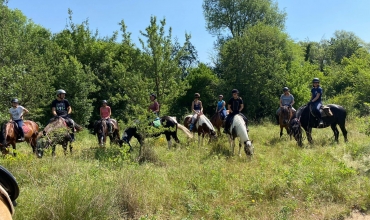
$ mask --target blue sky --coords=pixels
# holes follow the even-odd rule
[[[202,0],[104,0],[65,0],[61,1],[43,0],[9,0],[8,7],[12,9],[18,8],[31,20],[55,33],[59,32],[65,28],[68,16],[68,8],[72,9],[74,23],[80,23],[85,20],[89,20],[90,28],[94,30],[98,29],[101,37],[111,36],[113,32],[119,30],[119,21],[124,20],[135,44],[139,47],[140,30],[144,31],[149,24],[151,15],[161,19],[166,18],[167,28],[172,27],[172,35],[178,37],[181,44],[184,40],[185,32],[192,35],[191,41],[196,48],[201,61],[207,63],[211,62],[210,56],[214,53],[213,46],[215,38],[206,31],[202,7]],[[298,41],[310,40],[317,41],[330,38],[336,30],[342,30],[354,32],[359,37],[366,42],[370,42],[370,0],[278,0],[279,9],[287,11],[286,31],[293,40]]]

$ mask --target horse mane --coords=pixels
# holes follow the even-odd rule
[[[200,115],[199,120],[198,118],[199,123],[203,124],[203,123],[207,125],[207,126],[210,130],[215,131],[215,130],[212,124],[209,120],[205,115]]]
[[[250,141],[247,130],[245,124],[245,122],[241,116],[237,115],[235,115],[233,121],[232,125],[231,126],[231,131],[234,127],[238,136],[240,137],[240,141],[243,142]]]

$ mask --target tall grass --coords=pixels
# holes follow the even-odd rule
[[[342,134],[339,145],[333,142],[333,134],[330,128],[313,130],[314,144],[309,145],[305,139],[303,149],[299,147],[285,135],[279,139],[279,128],[267,122],[249,127],[255,150],[253,158],[230,156],[228,139],[224,137],[219,138],[218,142],[199,147],[195,141],[188,142],[184,135],[180,137],[181,142],[169,151],[164,137],[147,140],[140,158],[138,144],[132,143],[136,147],[132,153],[128,153],[128,147],[120,148],[116,146],[98,147],[96,138],[87,133],[78,134],[73,154],[64,157],[61,146],[57,146],[57,157],[52,159],[50,151],[46,153],[43,159],[37,159],[32,153],[31,147],[24,144],[18,146],[18,157],[1,158],[0,163],[8,169],[16,176],[21,190],[14,219],[170,219],[343,219],[354,208],[364,211],[370,208],[370,183],[369,178],[370,152],[369,137],[365,136],[366,124],[353,120],[347,124],[349,143],[344,143]]]

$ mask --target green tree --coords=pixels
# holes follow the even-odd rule
[[[185,34],[185,42],[183,46],[179,48],[176,54],[173,54],[174,46],[172,42],[172,30],[170,27],[167,36],[164,28],[166,23],[165,19],[161,20],[158,26],[156,17],[151,17],[150,23],[145,32],[141,31],[142,36],[146,37],[146,43],[143,39],[139,39],[142,46],[143,54],[143,65],[144,63],[143,76],[146,78],[144,82],[148,83],[147,89],[140,92],[147,98],[150,92],[155,92],[159,101],[161,104],[161,112],[166,113],[168,106],[172,103],[175,98],[183,93],[187,86],[185,82],[182,79],[182,71],[179,65],[181,58],[186,55],[186,49],[190,39],[190,35]]]
[[[227,32],[227,38],[232,37],[232,38],[243,35],[244,30],[261,22],[267,25],[274,26],[283,29],[285,24],[286,13],[282,11],[279,11],[278,4],[273,2],[272,0],[257,0],[253,1],[245,0],[203,0],[203,7],[207,30],[213,35],[220,36]]]

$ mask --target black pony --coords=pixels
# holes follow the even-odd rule
[[[311,134],[312,132],[312,128],[319,128],[319,122],[317,118],[312,111],[309,105],[304,105],[298,109],[295,116],[295,120],[292,120],[290,125],[292,130],[291,131],[295,136],[295,138],[300,146],[302,145],[302,139],[301,134],[299,137],[299,131],[300,127],[295,125],[300,124],[306,132],[307,138],[310,144],[312,142],[312,138]],[[334,104],[325,105],[330,109],[332,116],[328,116],[324,113],[321,114],[324,125],[322,128],[326,128],[330,125],[334,133],[335,141],[338,142],[339,132],[337,128],[338,124],[344,136],[345,143],[348,141],[347,136],[347,131],[345,127],[346,114],[346,110],[341,106]],[[321,108],[320,112],[324,111]]]
[[[157,137],[161,135],[161,134],[165,134],[168,144],[168,148],[172,147],[171,137],[179,144],[179,140],[177,136],[177,130],[178,128],[184,132],[187,136],[191,138],[193,137],[189,130],[185,127],[177,122],[175,118],[173,117],[168,116],[164,116],[160,118],[161,127],[159,129],[158,127],[158,132],[152,130],[152,132],[147,132],[149,133],[144,132],[144,134],[139,133],[137,127],[130,127],[124,130],[124,131],[121,142],[120,143],[122,146],[122,143],[126,143],[130,146],[130,150],[132,150],[132,145],[131,147],[130,141],[132,137],[135,137],[142,146],[144,140],[144,136],[153,137]],[[153,126],[153,123],[151,123],[151,126]],[[150,128],[154,129],[156,128],[152,127]]]

